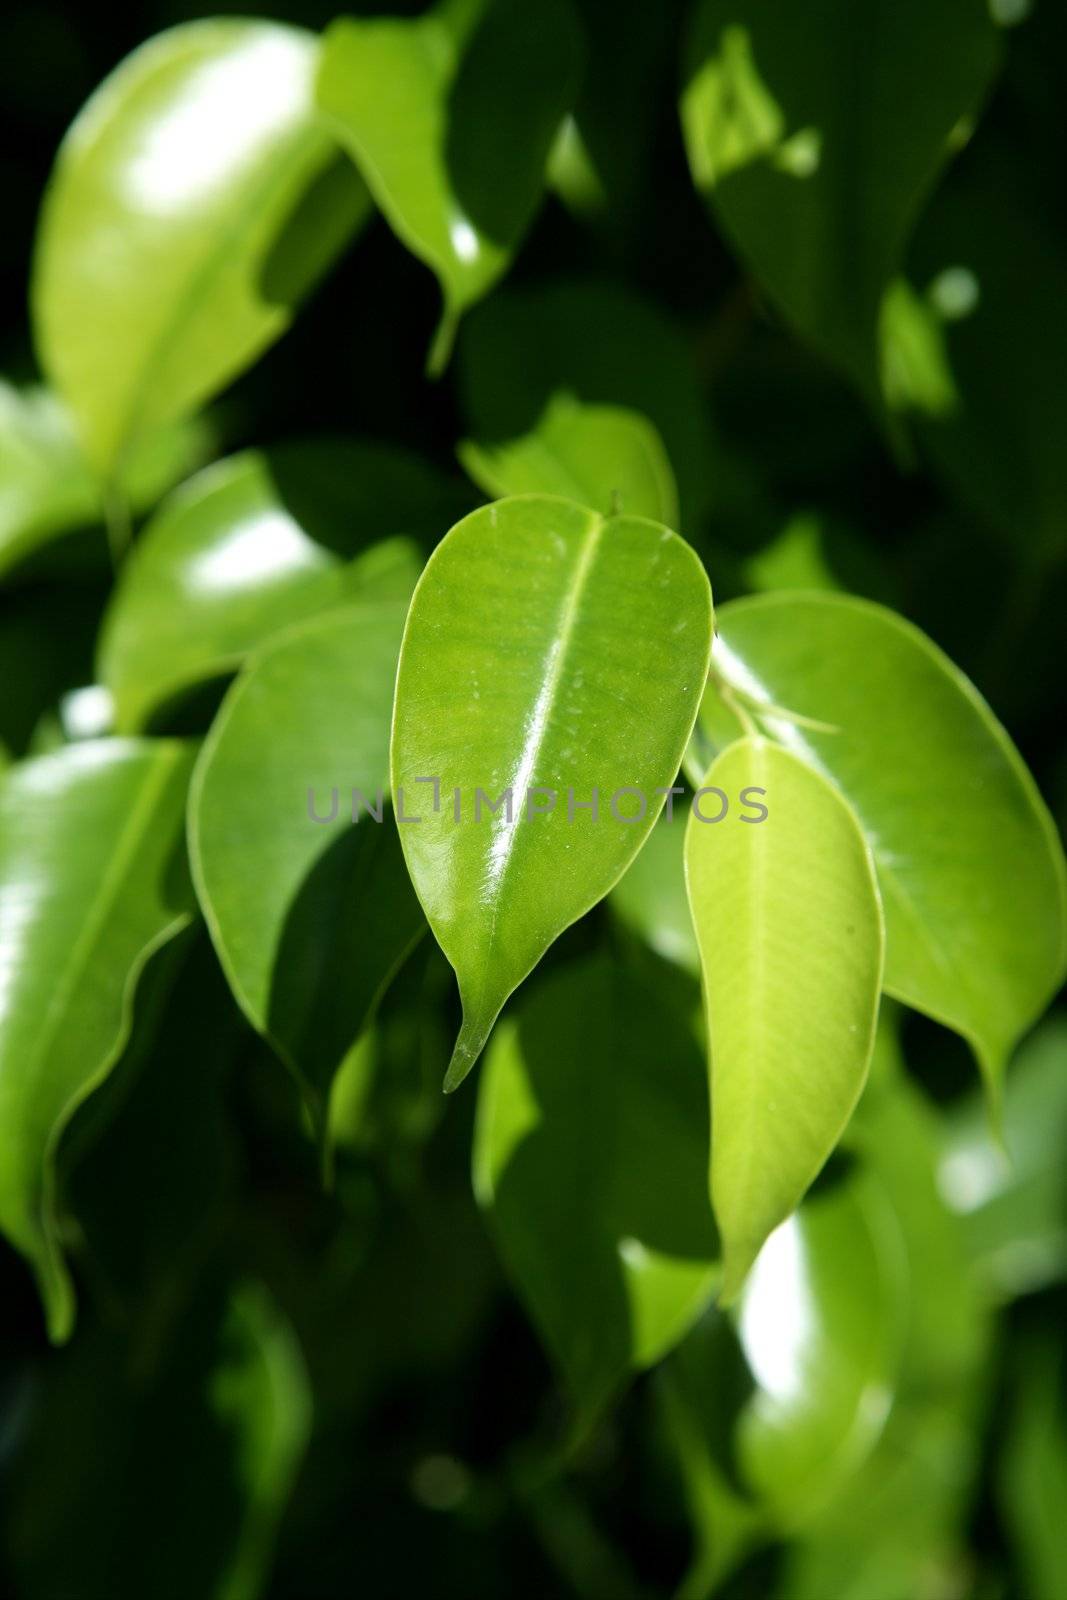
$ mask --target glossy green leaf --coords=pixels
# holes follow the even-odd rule
[[[917,628],[876,605],[844,597],[775,595],[731,603],[719,612],[718,671],[738,688],[766,731],[833,779],[854,809],[874,853],[887,924],[885,990],[958,1031],[971,1043],[995,1098],[1009,1050],[1059,987],[1067,960],[1067,893],[1063,855],[1052,820],[1008,736],[968,681]],[[700,717],[713,745],[722,745],[743,729],[712,683]]]
[[[13,767],[0,780],[0,949],[5,980],[0,1017],[0,1120],[5,1130],[0,1170],[0,1225],[9,1239],[30,1259],[38,1278],[51,1336],[59,1342],[69,1335],[74,1315],[73,1294],[59,1248],[55,1210],[55,1169],[60,1137],[78,1105],[107,1077],[129,1033],[134,986],[148,957],[189,921],[192,904],[181,851],[181,826],[190,761],[186,748],[173,742],[92,741]]]
[[[741,258],[796,330],[848,374],[874,404],[880,405],[878,324],[883,297],[898,269],[921,204],[983,101],[999,60],[997,31],[982,0],[875,0],[861,9],[844,0],[823,0],[802,9],[770,0],[701,0],[694,19],[681,112],[691,171]]]
[[[830,1499],[867,1456],[880,1435],[892,1403],[907,1287],[898,1228],[886,1198],[875,1184],[852,1178],[814,1195],[766,1241],[745,1286],[738,1309],[738,1331],[744,1355],[758,1387],[738,1420],[737,1453],[743,1478],[781,1530],[799,1525]]]
[[[560,495],[601,512],[651,518],[672,527],[678,524],[678,501],[670,464],[658,434],[646,419],[622,408],[584,405],[564,394],[551,400],[534,431],[514,440],[485,444],[468,441],[459,447],[459,457],[472,479],[492,497],[532,493]]]
[[[460,339],[458,368],[461,396],[469,429],[483,447],[530,434],[555,398],[568,394],[586,404],[626,407],[649,419],[664,442],[678,486],[684,532],[703,515],[714,492],[716,453],[707,399],[687,330],[659,307],[609,280],[556,281],[521,290],[508,286],[470,316]]]
[[[88,455],[100,473],[111,473],[135,439],[203,402],[253,360],[288,327],[296,302],[332,261],[366,211],[366,195],[320,123],[312,103],[319,43],[305,31],[247,19],[212,19],[175,27],[139,48],[101,85],[74,123],[60,150],[40,222],[32,294],[37,346],[45,373],[72,407]]]
[[[694,800],[686,838],[686,881],[701,956],[708,1021],[712,1112],[711,1194],[724,1245],[724,1299],[733,1299],[768,1235],[792,1212],[838,1141],[863,1087],[873,1042],[882,969],[883,939],[881,912],[870,854],[851,810],[832,785],[794,755],[764,739],[749,737],[728,748],[713,764]],[[766,809],[762,821],[746,803]]]
[[[1003,1150],[993,1141],[983,1107],[976,1095],[953,1112],[939,1168],[939,1182],[947,1203],[960,1215],[975,1266],[985,1286],[1000,1299],[1035,1292],[1067,1277],[1067,1171],[1063,1158],[1067,1132],[1067,1019],[1054,1015],[1021,1047],[1005,1080],[1003,1114]]]
[[[648,835],[677,770],[706,675],[711,633],[711,594],[695,553],[678,536],[653,522],[600,516],[563,500],[532,496],[503,501],[475,512],[454,527],[430,559],[413,597],[401,654],[394,715],[392,773],[399,814],[422,814],[422,823],[401,826],[401,838],[414,885],[439,943],[457,972],[465,1016],[445,1085],[455,1087],[475,1063],[501,1006],[559,934],[609,892]],[[439,810],[431,810],[434,778],[440,785]]]
[[[247,652],[283,627],[353,598],[408,598],[422,561],[412,539],[435,539],[470,502],[465,493],[404,452],[378,446],[317,442],[237,455],[206,470],[166,502],[148,526],[127,562],[104,620],[98,655],[98,676],[113,692],[119,729],[134,730],[196,683],[234,671]]]
[[[391,703],[406,608],[397,604],[345,608],[292,629],[254,655],[226,698],[202,750],[190,794],[190,853],[198,895],[222,965],[241,1008],[259,1031],[268,1036],[308,1087],[320,1117],[331,1080],[368,1018],[382,990],[425,925],[406,873],[392,816],[381,799],[387,784]]]
[[[640,852],[611,892],[608,902],[614,913],[658,955],[695,974],[699,974],[700,960],[686,893],[684,865],[684,845],[688,808],[683,809],[678,797],[673,797],[671,816],[662,814]]]
[[[476,1197],[487,1213],[506,1264],[578,1402],[582,1418],[590,1421],[629,1373],[653,1365],[679,1340],[712,1291],[717,1272],[717,1241],[705,1190],[709,1118],[699,1048],[680,1017],[651,981],[599,957],[559,971],[534,988],[501,1022],[489,1050],[480,1087],[473,1162]]]
[[[7,1532],[20,1593],[30,1600],[49,1600],[60,1594],[107,1595],[114,1600],[179,1600],[194,1595],[230,1600],[254,1600],[265,1588],[275,1535],[308,1440],[311,1418],[307,1373],[291,1327],[265,1287],[254,1282],[239,1285],[223,1298],[207,1280],[193,1303],[161,1325],[138,1327],[143,1343],[131,1345],[127,1332],[95,1324],[50,1368],[29,1416],[29,1434]],[[144,1349],[151,1339],[152,1360],[132,1361],[130,1349]]]
[[[416,19],[341,19],[326,32],[317,90],[318,103],[357,164],[375,200],[400,240],[434,271],[442,288],[444,311],[430,356],[431,371],[439,372],[448,359],[459,317],[504,273],[535,212],[543,190],[545,165],[554,136],[575,92],[579,50],[576,24],[567,0],[542,0],[534,12],[520,0],[446,0]]]
[[[19,389],[0,381],[0,578],[67,534],[105,520],[102,492],[81,452],[71,417],[59,398],[42,386]],[[187,420],[156,430],[131,456],[121,480],[120,491],[132,512],[148,509],[173,483],[201,464],[207,448],[207,432],[202,423]]]

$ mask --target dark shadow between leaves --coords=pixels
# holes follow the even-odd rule
[[[518,1013],[518,1042],[527,1093],[536,1102],[539,1122],[517,1145],[496,1185],[494,1215],[506,1258],[586,1412],[596,1410],[633,1365],[634,1327],[622,1260],[649,1253],[709,1266],[719,1255],[707,1189],[708,1110],[704,1070],[699,1049],[684,1024],[645,976],[602,957],[567,968],[536,989]]]
[[[425,922],[406,869],[392,812],[386,803],[381,824],[368,816],[332,839],[303,882],[288,911],[277,949],[268,1012],[268,1030],[311,1092],[317,1118],[320,1122],[334,1073],[371,1016],[384,989],[424,930]]]

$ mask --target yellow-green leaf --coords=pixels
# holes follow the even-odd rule
[[[837,1143],[863,1087],[873,1042],[882,970],[883,938],[881,911],[870,853],[851,810],[832,785],[795,756],[765,739],[750,736],[727,749],[713,764],[694,800],[686,837],[686,878],[702,963],[708,1021],[712,1106],[711,1194],[723,1241],[725,1299],[734,1298],[765,1239],[793,1210]],[[749,790],[768,814],[760,821],[742,805]]]

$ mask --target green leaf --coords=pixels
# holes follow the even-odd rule
[[[883,937],[881,913],[870,853],[849,806],[829,783],[797,757],[764,739],[749,737],[730,747],[713,763],[695,800],[686,836],[686,880],[701,955],[708,1020],[712,1113],[711,1193],[724,1248],[723,1300],[733,1299],[768,1235],[792,1212],[838,1141],[863,1087],[873,1042],[882,969]],[[744,808],[752,790],[767,813],[761,821]]]
[[[460,315],[504,273],[540,202],[549,148],[575,93],[580,41],[568,0],[543,0],[533,11],[520,0],[445,0],[416,20],[339,20],[326,33],[317,90],[318,103],[360,170],[376,202],[400,240],[436,273],[444,299],[443,315],[430,355],[430,371],[437,374],[446,364]]]
[[[190,855],[200,903],[235,997],[253,1025],[273,1042],[308,1090],[321,1123],[331,1080],[373,1010],[380,994],[424,926],[404,865],[396,830],[381,797],[387,783],[392,695],[406,608],[394,604],[345,608],[295,627],[254,655],[227,696],[202,749],[190,793]]]
[[[609,892],[649,834],[680,761],[706,674],[711,632],[711,599],[707,579],[694,553],[678,536],[651,521],[603,517],[563,500],[532,496],[506,500],[474,512],[452,529],[430,559],[411,603],[398,674],[392,748],[393,791],[401,820],[418,805],[422,823],[400,827],[411,877],[436,937],[457,973],[465,1016],[445,1085],[454,1089],[474,1064],[502,1005],[559,934]],[[432,812],[430,785],[415,786],[419,778],[439,780],[441,801]]]
[[[645,418],[618,407],[586,406],[563,394],[551,401],[532,433],[499,444],[468,441],[459,446],[459,456],[470,477],[492,497],[533,493],[560,495],[601,512],[647,517],[673,527],[678,523],[677,494],[669,461],[657,432]]]
[[[458,367],[461,396],[469,429],[483,447],[531,433],[553,401],[566,394],[586,404],[627,407],[648,418],[663,440],[678,485],[683,529],[688,531],[703,515],[713,494],[716,449],[704,386],[697,370],[692,339],[686,329],[656,305],[610,280],[553,281],[521,290],[505,287],[469,318],[460,340]]]
[[[435,538],[471,501],[414,456],[382,446],[321,441],[240,454],[205,470],[163,505],[131,553],[103,622],[97,672],[114,696],[119,729],[134,730],[195,684],[234,671],[248,651],[285,626],[353,598],[409,598],[422,560],[411,538]]]
[[[101,1595],[127,1600],[150,1594],[157,1600],[209,1595],[222,1600],[254,1600],[265,1589],[274,1537],[307,1442],[311,1424],[308,1378],[292,1329],[265,1288],[254,1282],[238,1285],[223,1299],[208,1280],[192,1305],[183,1305],[181,1316],[135,1327],[141,1343],[133,1345],[126,1331],[92,1325],[41,1378],[7,1531],[20,1592],[30,1600],[49,1600],[58,1594]]]
[[[80,450],[73,422],[64,404],[43,385],[18,389],[0,380],[0,456],[4,462],[0,488],[0,579],[66,534],[104,521],[105,513],[102,492]],[[132,453],[119,487],[131,511],[140,512],[150,507],[172,484],[200,465],[207,451],[207,431],[200,422],[185,421],[160,428]]]
[[[885,991],[961,1033],[973,1047],[995,1102],[1005,1061],[1021,1033],[1036,1019],[1062,980],[1067,960],[1067,890],[1063,854],[1053,822],[1009,737],[968,681],[927,638],[907,622],[876,605],[845,597],[773,595],[731,603],[719,612],[718,668],[722,678],[737,685],[765,730],[834,780],[854,809],[875,856],[886,921]],[[713,681],[700,720],[714,746],[723,744],[743,730]]]
[[[694,20],[681,113],[692,175],[746,265],[797,332],[831,359],[880,409],[879,320],[882,298],[898,270],[921,205],[983,101],[999,60],[997,32],[981,0],[873,0],[861,9],[844,0],[823,0],[804,8],[778,5],[777,0],[700,0]]]
[[[1050,1018],[1019,1050],[1004,1083],[1003,1150],[993,1142],[982,1104],[976,1095],[951,1113],[938,1179],[946,1199],[961,1218],[975,1267],[987,1289],[1002,1300],[1037,1291],[1067,1277],[1067,1174],[1062,1157],[1067,1133],[1067,1019],[1060,1015]]]
[[[133,991],[148,957],[190,920],[191,898],[179,849],[190,756],[177,742],[89,741],[11,768],[0,780],[0,946],[6,987],[0,1022],[0,1120],[5,1130],[0,1169],[0,1227],[35,1267],[53,1341],[65,1340],[74,1322],[73,1293],[59,1247],[55,1209],[56,1160],[60,1139],[76,1108],[109,1075],[130,1031]]]
[[[475,1195],[488,1214],[506,1265],[578,1403],[581,1421],[591,1422],[628,1373],[654,1365],[680,1339],[710,1294],[717,1274],[717,1241],[706,1194],[708,1115],[699,1048],[675,1009],[650,981],[599,956],[551,974],[505,1016],[494,1036],[480,1086],[473,1162]]]
[[[38,235],[32,291],[34,322],[42,367],[76,415],[87,454],[101,475],[113,473],[134,440],[202,403],[247,366],[287,328],[297,301],[334,258],[368,208],[365,193],[321,125],[312,103],[319,44],[310,33],[252,19],[194,21],[168,31],[139,48],[97,89],[63,142],[46,198]]]
[[[740,1469],[749,1487],[783,1532],[805,1522],[847,1481],[875,1446],[892,1403],[907,1287],[897,1224],[885,1196],[874,1183],[853,1177],[813,1196],[767,1240],[744,1288],[738,1311],[738,1331],[745,1357],[758,1387],[738,1420],[737,1447]]]

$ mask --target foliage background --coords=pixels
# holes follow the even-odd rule
[[[74,1342],[50,1351],[24,1264],[6,1246],[0,1259],[0,1461],[9,1592],[39,1600],[229,1593],[309,1600],[351,1594],[630,1596],[670,1594],[685,1570],[693,1534],[653,1375],[638,1382],[568,1472],[543,1470],[563,1426],[562,1402],[533,1332],[505,1281],[469,1190],[472,1093],[437,1103],[452,1014],[440,970],[415,963],[393,1002],[399,1085],[378,1106],[364,1146],[342,1154],[333,1193],[325,1193],[291,1087],[256,1037],[239,1021],[204,938],[187,936],[165,1048],[122,1065],[132,1087],[100,1138],[87,1131],[77,1190],[91,1271]],[[460,481],[454,444],[471,430],[462,387],[465,360],[479,339],[494,341],[500,304],[559,279],[588,279],[604,300],[635,292],[675,318],[697,363],[708,496],[683,529],[709,562],[719,600],[750,588],[808,582],[814,570],[846,588],[886,600],[922,626],[965,668],[1015,736],[1062,823],[1067,812],[1063,615],[1067,599],[1067,192],[1061,179],[1067,102],[1067,14],[1043,0],[1004,39],[1004,61],[978,127],[935,193],[910,248],[909,272],[919,284],[942,263],[938,228],[948,229],[958,264],[1009,286],[984,356],[963,351],[957,383],[986,397],[1009,494],[982,494],[981,473],[960,471],[932,444],[920,417],[912,453],[893,450],[851,389],[783,327],[724,244],[688,173],[676,107],[682,7],[584,6],[599,68],[625,85],[647,71],[656,94],[640,104],[640,160],[623,174],[624,201],[601,227],[573,216],[557,198],[543,206],[507,280],[461,331],[456,363],[428,385],[423,361],[438,311],[438,291],[378,218],[298,316],[294,329],[211,408],[212,454],[322,433],[363,434],[407,444]],[[1055,1521],[1056,1489],[1067,1485],[1062,1332],[1066,1251],[1017,1293],[1000,1287],[996,1333],[977,1404],[980,1420],[950,1459],[960,1503],[944,1510],[922,1571],[904,1578],[878,1561],[883,1536],[912,1538],[910,1519],[930,1500],[926,1482],[891,1460],[873,1485],[858,1544],[840,1568],[857,1600],[1049,1600],[1067,1591],[1067,1542]],[[80,5],[9,4],[0,23],[2,369],[14,381],[33,376],[24,303],[39,200],[55,149],[74,112],[133,46],[169,25],[204,13],[169,4],[89,11]],[[75,576],[25,578],[0,594],[1,734],[16,754],[62,691],[91,681],[95,631],[111,578],[98,538]],[[235,1281],[266,1284],[295,1333],[274,1324],[252,1289],[244,1308],[281,1368],[303,1369],[314,1409],[311,1440],[290,1495],[282,1488],[252,1490],[256,1432],[225,1419],[241,1413],[241,1399],[205,1401],[205,1371],[253,1384],[240,1326],[218,1315],[223,1292]],[[1028,1151],[998,1246],[1063,1240],[1067,1201],[1055,1175],[1067,1130],[1067,1034],[1045,1025],[1038,1092],[1015,1111]],[[972,1075],[961,1044],[930,1024],[909,1017],[904,1032],[910,1070],[951,1138],[974,1117]],[[780,1547],[762,1550],[727,1584],[724,1593],[799,1595]],[[332,6],[256,5],[254,14],[325,26]],[[228,1548],[238,1504],[256,1506],[238,1557]],[[600,938],[602,912],[569,938],[573,950]],[[300,1433],[304,1380],[291,1383],[292,1428]],[[264,1551],[278,1521],[276,1561],[260,1582]],[[139,1026],[152,1007],[152,981],[137,1002]],[[187,712],[198,732],[210,705]]]

